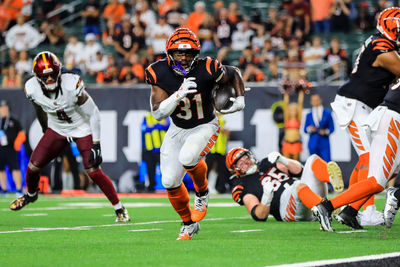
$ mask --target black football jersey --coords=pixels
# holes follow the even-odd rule
[[[270,181],[274,182],[274,195],[271,203],[270,210],[270,214],[273,215],[276,220],[282,221],[279,210],[280,206],[280,198],[282,193],[288,185],[292,185],[296,178],[292,175],[289,175],[279,170],[276,166],[277,165],[272,163],[266,158],[261,161],[258,167],[259,171],[257,173],[243,177],[234,178],[233,183],[232,197],[234,201],[241,205],[244,205],[243,198],[246,194],[250,194],[254,195],[261,201],[263,193],[263,183]]]
[[[388,90],[389,86],[395,79],[395,75],[388,70],[381,67],[373,67],[372,65],[379,54],[395,51],[397,47],[395,43],[385,38],[378,34],[369,37],[364,43],[355,62],[349,81],[344,84],[338,91],[338,94],[349,98],[356,99],[368,105],[369,107],[374,108],[381,104]]]
[[[212,96],[212,90],[217,82],[222,78],[224,71],[221,63],[214,59],[207,57],[198,60],[197,64],[195,66],[189,73],[186,78],[195,77],[197,86],[197,92],[188,95],[182,99],[175,110],[171,115],[174,124],[182,128],[188,129],[208,122],[215,118]],[[146,77],[146,81],[148,84],[155,85],[166,91],[169,96],[179,89],[184,79],[183,77],[176,75],[174,71],[170,68],[166,59],[162,59],[150,65],[145,71]]]
[[[388,108],[397,112],[400,113],[400,80],[398,80],[396,86],[395,84],[392,88],[392,90],[389,90],[385,97],[383,102],[382,104],[383,106],[387,106]]]

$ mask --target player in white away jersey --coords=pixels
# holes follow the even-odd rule
[[[33,77],[28,80],[25,85],[25,92],[27,97],[33,104],[44,134],[31,156],[26,175],[27,193],[13,201],[10,206],[10,210],[19,210],[29,203],[35,201],[38,197],[37,192],[41,169],[63,151],[68,142],[75,141],[82,157],[85,170],[93,181],[97,184],[107,197],[114,207],[117,217],[115,222],[124,222],[130,220],[128,213],[119,200],[117,193],[109,177],[103,173],[100,167],[102,160],[100,144],[100,113],[92,98],[85,90],[85,86],[80,76],[72,73],[61,73],[61,63],[53,53],[45,51],[38,54],[33,61]]]

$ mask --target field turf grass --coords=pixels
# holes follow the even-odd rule
[[[300,222],[288,223],[278,222],[271,218],[266,222],[254,222],[243,207],[239,207],[229,197],[211,196],[207,217],[201,223],[202,230],[190,241],[176,241],[180,226],[179,219],[166,197],[156,198],[121,198],[134,220],[129,223],[114,224],[114,211],[105,198],[95,198],[40,196],[38,200],[16,213],[7,209],[14,196],[0,197],[0,266],[191,266],[261,266],[360,256],[400,251],[400,220],[398,216],[391,230],[382,226],[366,227],[364,232],[347,232],[351,229],[334,221],[333,226],[337,232],[332,233],[319,231],[319,222]],[[383,193],[376,201],[378,210],[383,209],[384,202]],[[233,231],[253,230],[245,232],[234,232]]]

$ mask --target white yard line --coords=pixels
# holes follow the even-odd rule
[[[271,267],[307,267],[322,266],[330,264],[330,265],[335,264],[339,264],[366,261],[384,259],[395,257],[399,257],[400,256],[400,252],[393,252],[391,253],[379,254],[363,256],[347,258],[336,259],[326,260],[313,261],[305,262],[291,264],[275,265]]]
[[[236,233],[240,233],[253,232],[264,231],[261,229],[251,229],[247,230],[234,230],[229,232]]]
[[[158,231],[163,229],[155,228],[153,229],[144,229],[130,230],[127,231],[131,232],[141,232],[154,231]]]
[[[46,213],[33,213],[31,214],[21,214],[21,216],[28,216],[26,217],[35,216],[45,216],[49,215]]]
[[[348,231],[338,231],[335,233],[343,234],[358,233],[367,232],[367,230],[350,230]]]
[[[179,220],[167,220],[163,221],[151,221],[147,222],[131,223],[125,223],[101,225],[84,226],[68,227],[43,228],[25,228],[20,230],[2,231],[0,233],[1,234],[19,233],[26,232],[50,231],[59,230],[88,230],[92,228],[118,227],[125,226],[146,225],[156,224],[171,223],[177,223],[182,222]],[[248,215],[247,217],[220,218],[212,218],[202,220],[204,221],[213,221],[226,220],[245,219],[249,219]]]

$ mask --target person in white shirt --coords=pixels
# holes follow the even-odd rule
[[[32,63],[32,59],[30,58],[29,57],[27,51],[24,50],[19,52],[19,58],[15,66],[16,70],[19,75],[30,74],[31,70]]]
[[[91,64],[96,61],[96,53],[102,50],[102,46],[98,43],[96,41],[96,36],[92,33],[90,33],[85,36],[85,41],[86,43],[83,49],[83,55],[82,60],[85,66],[85,72],[89,69]]]
[[[17,24],[10,28],[7,32],[5,38],[6,44],[8,48],[15,48],[18,52],[24,50],[29,50],[33,48],[37,47],[38,44],[42,42],[44,38],[41,35],[38,30],[37,30],[29,24],[25,23],[25,19],[23,14],[19,14],[17,18]]]
[[[321,38],[317,36],[313,38],[311,46],[305,49],[303,59],[307,67],[308,66],[312,66],[319,65],[324,63],[324,58],[326,54],[326,49],[324,49],[321,45]]]
[[[148,28],[147,33],[149,40],[150,43],[154,50],[155,55],[164,55],[165,53],[165,48],[166,42],[169,36],[174,30],[166,21],[166,17],[162,15],[158,17],[158,23],[154,25],[150,28]]]
[[[232,47],[231,45],[232,50],[241,51],[245,49],[246,47],[250,45],[250,41],[251,39],[254,35],[254,31],[250,29],[249,21],[248,20],[244,20],[244,21],[238,24],[237,26],[238,30],[234,31],[232,34]]]
[[[82,71],[83,67],[80,64],[81,61],[83,57],[84,45],[82,42],[78,41],[78,39],[76,35],[71,35],[68,40],[68,43],[64,51],[64,56],[65,68],[68,70],[77,70]]]

